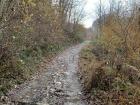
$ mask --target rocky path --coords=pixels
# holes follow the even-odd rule
[[[78,59],[79,55],[78,55],[81,49],[85,44],[86,43],[83,43],[70,48],[65,51],[55,58],[52,62],[48,67],[44,67],[44,71],[38,76],[34,77],[34,79],[20,86],[9,92],[9,94],[8,94],[12,101],[16,102],[25,103],[22,105],[86,105],[86,102],[81,98],[83,97],[82,92],[81,86],[78,79],[78,73],[77,75],[78,65]],[[18,104],[21,105],[23,104]]]

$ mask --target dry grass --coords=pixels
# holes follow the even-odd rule
[[[90,104],[99,105],[139,105],[140,103],[140,87],[137,83],[139,80],[135,83],[131,82],[128,77],[128,74],[127,74],[122,71],[118,71],[115,69],[106,64],[104,60],[102,61],[101,59],[99,62],[97,58],[92,52],[95,47],[94,47],[91,45],[88,46],[86,46],[82,51],[80,55],[80,59],[79,63],[80,69],[79,69],[81,76],[82,74],[81,79],[84,86],[84,89],[90,92],[91,94],[91,100]],[[136,75],[131,75],[131,77],[134,77]],[[133,70],[132,68],[131,70]]]
[[[81,51],[80,58],[79,66],[80,68],[80,74],[82,75],[81,80],[82,78],[82,83],[83,83],[85,88],[88,90],[90,90],[92,87],[92,80],[95,76],[97,68],[100,68],[104,63],[105,62],[101,62],[97,60],[95,55],[92,53],[92,48],[94,47],[89,45],[87,46]]]

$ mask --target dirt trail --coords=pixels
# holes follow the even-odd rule
[[[78,67],[78,61],[79,53],[81,49],[86,43],[84,43],[70,48],[65,51],[53,60],[49,67],[43,68],[45,69],[43,73],[42,73],[38,76],[34,77],[34,79],[24,84],[9,92],[9,95],[12,101],[24,102],[24,105],[86,105],[85,101],[83,100],[82,99],[82,91],[81,86],[79,82],[77,73]]]

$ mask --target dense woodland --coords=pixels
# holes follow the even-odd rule
[[[41,64],[40,62],[43,62],[44,58],[48,60],[45,64],[49,63],[49,60],[69,46],[80,43],[84,40],[90,40],[90,44],[85,43],[85,47],[83,49],[80,53],[79,64],[79,72],[78,76],[82,86],[83,86],[82,91],[84,94],[81,93],[89,105],[140,105],[140,4],[138,0],[108,0],[108,4],[104,3],[103,0],[99,0],[99,4],[97,7],[97,18],[94,22],[92,27],[88,29],[84,28],[80,23],[85,16],[84,9],[84,4],[82,0],[0,0],[0,97],[5,95],[11,88],[18,87],[16,86],[23,83],[27,80],[30,80],[31,76],[39,72]],[[73,56],[72,60],[75,60]]]
[[[82,79],[82,83],[84,83],[85,90],[91,93],[90,99],[94,101],[89,104],[100,105],[139,105],[140,103],[140,47],[140,6],[139,1],[133,0],[135,1],[124,1],[110,0],[109,5],[106,7],[103,2],[104,1],[100,0],[99,6],[98,6],[97,10],[97,14],[98,18],[93,24],[94,35],[96,35],[96,37],[92,43],[89,46],[85,47],[81,53],[80,64],[80,73],[82,74],[81,79]]]
[[[99,31],[101,31],[97,34],[102,37],[99,39],[104,48],[108,50],[111,54],[112,52],[112,58],[117,57],[116,59],[119,59],[119,57],[122,59],[122,62],[126,62],[138,67],[139,69],[139,63],[140,43],[140,39],[139,35],[140,31],[140,13],[139,4],[136,2],[132,2],[124,4],[122,2],[118,2],[118,3],[112,0],[112,2],[110,2],[110,6],[109,11],[108,10],[106,14],[105,12],[107,11],[103,11],[99,12],[99,16],[100,14],[101,16],[98,21],[99,25]],[[101,8],[103,8],[102,6]]]
[[[48,59],[53,55],[67,47],[78,42],[82,41],[81,35],[83,34],[85,30],[83,26],[79,24],[83,17],[84,17],[82,3],[78,0],[61,0],[57,1],[47,0],[0,0],[0,96],[5,94],[10,88],[22,83],[26,80],[30,78],[30,75],[37,71],[38,64],[42,59],[42,57],[46,57]]]

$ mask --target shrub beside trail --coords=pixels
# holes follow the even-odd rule
[[[140,103],[140,90],[139,77],[140,77],[138,69],[136,69],[136,67],[124,64],[122,68],[119,70],[116,68],[109,65],[108,60],[106,57],[107,56],[104,52],[103,54],[100,48],[100,51],[99,48],[92,44],[90,44],[83,49],[80,54],[79,66],[79,71],[81,75],[81,83],[83,84],[83,88],[85,91],[86,92],[90,93],[90,104],[101,105],[139,105]],[[95,50],[98,54],[98,55],[95,54]]]

